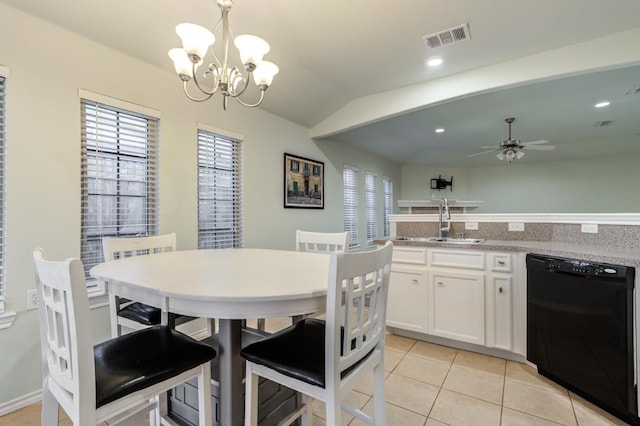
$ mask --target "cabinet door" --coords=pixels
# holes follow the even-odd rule
[[[485,281],[484,274],[476,273],[465,273],[446,271],[442,272],[434,271],[429,271],[428,281],[429,285],[429,332],[434,335],[466,342],[483,345],[485,344]]]
[[[387,326],[420,332],[427,333],[427,284],[426,269],[420,269],[402,268],[394,267],[391,272],[387,307]]]
[[[487,346],[512,351],[513,349],[513,337],[512,292],[512,275],[502,274],[500,275],[490,275],[487,296]]]

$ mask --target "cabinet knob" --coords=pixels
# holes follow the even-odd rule
[[[503,293],[504,291],[502,287],[499,287],[499,293]]]
[[[418,284],[418,279],[412,279],[412,284]]]
[[[443,282],[437,282],[438,287],[439,286],[443,286],[444,285]]]
[[[499,260],[497,263],[500,265],[505,265],[505,261]]]

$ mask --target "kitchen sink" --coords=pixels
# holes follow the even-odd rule
[[[484,239],[472,238],[460,238],[438,237],[403,237],[399,236],[394,239],[402,241],[427,242],[439,242],[443,243],[464,244],[479,244],[484,242]]]

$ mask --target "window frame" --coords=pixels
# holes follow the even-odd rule
[[[376,239],[377,231],[377,225],[378,221],[377,218],[378,214],[377,191],[377,173],[370,171],[365,171],[365,204],[366,226],[366,235],[367,245],[373,245],[373,241]]]
[[[85,267],[85,274],[89,287],[96,283],[89,275],[89,270],[95,265],[104,261],[101,242],[104,236],[122,237],[127,236],[148,236],[157,235],[159,231],[159,140],[160,112],[124,101],[93,93],[79,89],[81,125],[81,159],[82,163],[81,180],[81,258]],[[107,225],[102,223],[105,211],[91,205],[91,197],[104,200],[116,198],[115,206],[116,225]],[[130,225],[127,231],[121,217],[128,207],[122,200],[141,199],[142,211],[135,212],[143,219],[138,223]],[[143,195],[135,194],[135,190],[126,191],[131,188],[137,188]],[[109,165],[115,166],[115,171],[109,171]],[[132,167],[124,170],[122,164]],[[126,173],[133,178],[124,179]],[[115,182],[115,191],[107,186],[112,186]],[[142,228],[136,233],[135,228]],[[90,171],[93,166],[95,171]]]
[[[390,220],[389,216],[393,213],[393,180],[391,177],[383,176],[383,237],[389,237],[391,231]]]
[[[351,251],[359,247],[358,216],[358,179],[359,169],[355,167],[347,165],[343,165],[343,208],[344,230],[349,232],[349,247]],[[349,179],[353,184],[347,185]]]
[[[7,90],[7,80],[9,73],[8,68],[0,65],[0,315],[5,316],[6,306],[6,294],[7,290],[6,275],[6,236],[7,232],[6,223],[6,199],[7,195],[6,190],[6,126]],[[4,320],[0,319],[0,329],[4,327]],[[12,321],[15,315],[10,315],[7,321]]]
[[[244,224],[243,197],[243,136],[207,125],[199,122],[197,132],[197,160],[198,192],[197,196],[198,210],[198,249],[226,248],[243,248]],[[216,236],[212,239],[204,238],[206,232],[217,234],[219,228],[204,230],[202,221],[204,204],[204,200],[216,202],[221,189],[231,194],[231,198],[222,201],[231,201],[231,240],[223,238],[219,240]],[[214,184],[210,187],[204,187],[201,180],[206,175],[207,179],[217,176],[219,172],[230,172],[231,187],[218,186]],[[231,154],[230,164],[223,164],[227,161],[215,162],[217,155],[223,155]],[[203,196],[203,190],[208,189],[214,193],[213,198]],[[201,160],[208,160],[209,153],[213,153],[214,161],[205,163]],[[215,170],[213,174],[206,173],[211,166]],[[220,220],[229,220],[229,216],[223,216]],[[213,145],[221,143],[219,147]]]

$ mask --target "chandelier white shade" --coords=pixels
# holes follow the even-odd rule
[[[279,68],[271,62],[262,59],[270,50],[269,44],[261,38],[251,35],[240,35],[235,38],[234,44],[238,51],[242,67],[232,66],[229,45],[231,33],[228,21],[228,13],[232,6],[232,0],[217,0],[217,4],[221,11],[222,31],[222,56],[217,55],[212,47],[216,40],[214,34],[204,27],[195,24],[185,23],[179,24],[176,28],[176,32],[182,41],[182,48],[176,48],[169,50],[168,54],[174,63],[175,70],[183,84],[184,91],[188,98],[194,101],[201,102],[209,99],[217,92],[221,92],[223,103],[223,109],[227,109],[227,98],[233,97],[241,104],[248,107],[255,107],[261,104],[264,98],[264,94],[271,84],[275,75],[279,72]],[[255,84],[260,92],[258,100],[252,103],[248,103],[240,99],[247,89],[252,76]],[[200,68],[206,55],[210,50],[215,61],[209,63],[204,71]],[[197,91],[195,96],[190,93],[189,88],[191,82]]]

